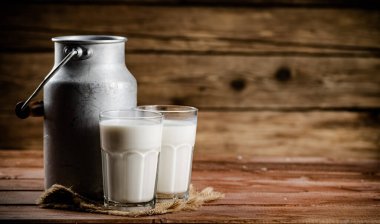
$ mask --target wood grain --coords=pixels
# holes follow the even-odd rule
[[[192,222],[215,222],[219,223],[234,222],[282,222],[291,223],[340,222],[371,223],[379,223],[380,189],[380,168],[377,159],[368,159],[346,158],[332,159],[321,157],[258,157],[251,155],[238,156],[231,154],[215,154],[206,153],[195,157],[192,179],[192,183],[199,189],[209,186],[225,193],[226,198],[207,204],[197,211],[176,213],[156,216],[128,219],[122,217],[37,208],[34,204],[36,200],[42,192],[42,168],[19,167],[15,164],[10,167],[0,167],[0,222],[9,223],[16,222],[51,223],[108,223],[131,222],[179,222],[183,223]],[[16,159],[20,161],[34,159],[37,164],[42,164],[42,150],[27,151],[23,150],[0,150],[0,164],[9,159]]]
[[[334,115],[318,114],[331,123],[330,130],[338,130],[338,135],[326,129],[322,132],[300,130],[314,128],[303,121],[307,116],[280,114],[275,116],[278,121],[284,116],[287,121],[278,127],[268,118],[259,126],[264,132],[254,129],[256,123],[246,121],[256,116],[251,115],[232,121],[247,124],[233,129],[219,125],[216,130],[206,134],[207,125],[200,125],[198,149],[241,153],[249,150],[258,155],[267,155],[271,154],[316,156],[323,155],[338,157],[348,151],[351,156],[370,157],[377,154],[378,109],[380,105],[380,78],[377,74],[380,66],[380,14],[375,3],[369,7],[357,1],[335,1],[330,3],[313,1],[267,1],[238,1],[234,7],[226,7],[234,3],[224,1],[216,8],[213,1],[200,2],[196,1],[158,1],[139,3],[129,1],[115,2],[111,4],[93,4],[86,2],[58,4],[41,4],[30,2],[22,4],[4,4],[0,11],[0,105],[0,128],[5,134],[0,136],[0,148],[42,148],[42,122],[37,118],[21,121],[13,116],[14,104],[28,96],[52,66],[53,49],[50,40],[51,36],[77,34],[111,34],[128,36],[130,40],[127,45],[127,65],[139,81],[139,104],[188,104],[207,110],[277,110],[281,111],[336,110],[374,111],[374,119],[356,121],[347,130],[343,123],[335,125],[333,116],[340,117],[339,113]],[[243,132],[239,141],[237,131]],[[306,124],[306,129],[297,123]],[[298,131],[292,130],[294,124]],[[227,134],[223,129],[233,132]],[[251,133],[258,137],[252,139]],[[248,141],[244,147],[242,141]]]
[[[374,59],[309,58],[299,57],[284,58],[280,57],[234,57],[216,56],[212,57],[180,56],[143,56],[142,58],[136,57],[127,59],[127,64],[136,75],[139,85],[140,92],[138,100],[140,104],[185,104],[207,109],[230,108],[255,109],[324,108],[343,108],[378,107],[380,103],[380,78],[375,74],[380,64],[380,60]],[[151,61],[159,63],[161,69],[152,66]]]
[[[349,191],[345,192],[335,192],[331,193],[324,189],[319,192],[275,192],[277,193],[269,192],[249,192],[246,190],[257,190],[251,188],[247,189],[239,188],[239,192],[231,193],[225,190],[224,192],[227,196],[223,199],[209,203],[204,206],[232,206],[241,205],[264,206],[296,206],[301,204],[306,207],[317,206],[343,206],[349,204],[354,204],[357,206],[365,206],[369,207],[380,200],[379,189],[375,192],[356,192],[354,193]],[[1,197],[0,205],[34,205],[39,197],[43,194],[43,191],[11,191],[0,191],[0,199]],[[223,189],[220,185],[218,189]]]
[[[199,115],[195,155],[204,153],[234,155],[235,157],[240,155],[267,156],[273,155],[290,157],[295,156],[323,156],[329,158],[379,158],[379,140],[380,126],[378,114],[363,112],[267,112],[263,111],[227,112],[211,112],[201,111]],[[19,120],[12,116],[0,116],[0,127],[3,131],[0,140],[3,147],[10,148],[16,147],[38,149],[42,149],[42,119]],[[3,165],[11,166],[16,163],[22,166],[33,166],[33,158],[29,156],[26,160],[20,161],[16,158],[9,157],[2,161]],[[18,130],[27,130],[22,133]]]
[[[19,205],[13,206],[0,206],[0,222],[5,223],[112,223],[110,222],[119,223],[126,223],[126,218],[124,217],[85,213],[81,213],[72,211],[55,210],[38,208],[37,206],[21,206]],[[149,218],[138,218],[136,219],[129,219],[127,223],[153,223]]]
[[[232,112],[220,113],[206,112],[200,115],[196,149],[197,150],[215,154],[232,152],[238,155],[248,153],[256,156],[280,154],[284,156],[322,156],[330,158],[378,158],[379,123],[366,113],[336,112],[306,112],[290,113],[268,112]]]
[[[380,59],[340,58],[271,57],[215,56],[191,56],[147,55],[135,54],[127,57],[127,65],[137,79],[139,87],[138,104],[184,104],[191,105],[204,109],[232,109],[236,108],[245,109],[274,109],[341,108],[345,109],[358,108],[376,108],[380,106],[380,76],[376,75],[380,66]],[[10,56],[0,55],[0,74],[9,74],[0,76],[0,94],[5,97],[0,98],[0,102],[3,106],[0,110],[4,114],[13,114],[15,103],[26,98],[52,67],[53,53],[17,53]]]
[[[380,4],[370,0],[359,1],[271,0],[206,1],[159,0],[139,1],[131,0],[66,2],[38,1],[33,0],[16,4],[8,2],[0,8],[0,149],[0,223],[149,223],[166,222],[271,223],[275,222],[294,223],[380,223],[380,141],[380,77],[378,73],[380,66]],[[189,104],[200,108],[192,181],[197,188],[212,187],[227,194],[225,198],[206,205],[197,211],[131,219],[120,217],[37,208],[34,201],[43,191],[42,118],[18,119],[12,114],[15,103],[26,98],[53,65],[53,46],[50,37],[70,34],[110,34],[128,36],[126,64],[139,82],[139,104]]]
[[[13,179],[41,179],[45,176],[44,175],[42,167],[34,168],[29,167],[25,168],[21,168],[16,166],[10,167],[4,167],[2,163],[0,169],[0,179],[10,180]],[[42,165],[42,159],[41,159],[37,162]],[[1,151],[8,152],[9,152],[9,150],[3,150]],[[41,153],[43,151],[39,150],[40,154]],[[24,151],[22,150],[17,150],[20,151]]]
[[[258,193],[303,193],[312,192],[316,193],[329,191],[331,193],[344,194],[365,192],[369,193],[373,196],[379,196],[380,186],[379,182],[380,177],[379,173],[371,175],[352,172],[333,172],[307,171],[281,171],[275,170],[263,172],[259,171],[247,173],[247,170],[211,171],[203,172],[194,167],[192,182],[196,187],[202,189],[210,185],[217,189],[227,193],[236,194],[243,191],[247,193],[247,198],[251,193],[255,193],[256,197]],[[0,191],[40,191],[44,190],[43,178],[33,179],[24,179],[20,178],[14,179],[4,179],[0,178]],[[240,199],[236,198],[231,202],[229,197],[229,202],[223,200],[219,203],[238,203]]]
[[[324,8],[289,8],[221,7],[199,6],[145,6],[116,4],[105,4],[100,7],[95,4],[78,4],[72,5],[68,4],[29,4],[17,5],[7,4],[0,9],[0,13],[3,18],[0,22],[0,45],[3,50],[51,51],[52,47],[50,40],[52,36],[74,34],[115,34],[129,36],[128,51],[135,52],[151,52],[175,54],[221,54],[266,55],[270,54],[303,55],[321,55],[379,57],[380,53],[380,31],[379,27],[380,13],[376,10]]]
[[[7,191],[19,191],[23,190],[23,191],[27,190],[34,191],[40,191],[40,195],[42,190],[44,190],[44,186],[43,179],[1,179],[1,176],[0,179],[0,195],[2,194],[6,194],[10,193]],[[34,200],[35,203],[36,198],[34,198],[30,200]],[[0,196],[4,198],[6,196]],[[11,198],[14,196],[10,196]]]
[[[380,199],[380,189],[379,176],[369,179],[366,175],[347,172],[342,172],[338,174],[333,172],[325,172],[324,175],[319,174],[319,178],[311,177],[313,174],[309,171],[302,171],[302,168],[298,172],[290,171],[279,171],[255,173],[249,173],[242,171],[208,171],[204,172],[194,169],[192,182],[198,189],[202,189],[208,186],[212,186],[217,190],[222,191],[226,194],[226,198],[210,203],[214,205],[291,205],[301,204],[305,206],[339,204],[355,203],[357,204],[368,205],[372,204]],[[42,179],[15,179],[8,182],[4,180],[0,180],[0,186],[3,191],[0,191],[1,201],[4,205],[9,204],[34,204],[37,198],[43,192]]]
[[[206,206],[200,210],[192,212],[185,212],[177,214],[170,214],[153,217],[128,219],[128,223],[154,223],[158,222],[167,223],[189,223],[202,222],[225,223],[248,223],[252,222],[265,223],[272,222],[295,223],[315,223],[316,221],[329,223],[334,222],[347,222],[374,223],[378,223],[378,208],[374,206],[359,206],[345,205],[347,206],[329,207],[311,207],[307,208],[291,207],[273,207],[239,206],[234,207],[233,209],[219,206],[212,207]],[[37,208],[34,206],[0,206],[0,214],[3,214],[2,221],[8,223],[23,222],[44,223],[48,222],[63,223],[125,223],[126,218],[122,217],[64,211]]]

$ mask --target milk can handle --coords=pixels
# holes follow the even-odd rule
[[[31,99],[35,97],[43,87],[56,73],[58,71],[68,62],[75,56],[79,59],[83,54],[83,49],[80,47],[75,47],[70,49],[66,48],[65,51],[69,53],[62,59],[62,61],[47,74],[43,80],[29,97],[26,101],[21,101],[16,104],[15,111],[16,114],[19,118],[24,119],[28,117],[31,113],[31,109],[29,106]],[[39,107],[38,111],[41,117],[43,113],[43,107],[42,102],[38,102],[40,103],[35,103],[35,105],[38,104],[40,105],[34,107]]]

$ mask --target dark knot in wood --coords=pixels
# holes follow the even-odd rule
[[[290,69],[285,67],[283,67],[279,69],[278,70],[275,74],[275,77],[278,81],[285,82],[290,80],[292,76]]]
[[[236,91],[240,92],[241,91],[245,89],[246,85],[246,80],[245,80],[241,78],[237,78],[239,79],[232,80],[230,83],[230,87]]]

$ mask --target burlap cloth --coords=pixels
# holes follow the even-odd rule
[[[113,215],[133,217],[155,215],[175,212],[196,210],[201,207],[204,203],[219,199],[224,197],[224,194],[214,191],[212,187],[208,187],[199,192],[195,190],[193,186],[190,186],[189,198],[187,201],[178,199],[176,200],[164,202],[158,202],[154,209],[131,211],[124,211],[108,209],[101,204],[90,200],[74,192],[70,189],[61,185],[55,184],[43,193],[36,203],[41,207],[48,208],[71,210],[85,212],[97,213]]]

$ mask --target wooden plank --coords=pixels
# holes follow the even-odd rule
[[[138,54],[127,57],[127,65],[137,79],[139,87],[138,104],[184,104],[191,105],[204,109],[307,109],[319,108],[323,109],[336,108],[348,109],[357,108],[376,108],[380,106],[380,76],[377,75],[380,59],[336,58],[280,57],[209,56],[165,55],[145,55]],[[52,67],[53,53],[17,53],[9,55],[0,55],[0,74],[9,74],[0,76],[0,95],[5,96],[0,99],[2,115],[13,115],[14,106],[18,101],[23,100],[31,93],[39,82]],[[33,124],[39,122],[37,118],[20,121],[14,116],[1,119],[8,119],[12,122]],[[29,132],[28,136],[35,136],[42,132],[41,128],[35,134]]]
[[[201,188],[206,187],[210,185],[221,191],[234,192],[246,191],[251,192],[336,192],[380,192],[380,170],[377,164],[365,162],[355,164],[351,163],[346,164],[342,163],[338,163],[334,165],[327,163],[314,163],[310,164],[306,163],[272,163],[264,160],[256,164],[243,162],[239,163],[233,162],[223,162],[224,169],[219,167],[219,162],[208,161],[209,166],[199,166],[200,161],[196,160],[193,166],[193,183]],[[3,177],[0,180],[0,189],[5,190],[43,190],[42,170],[40,167],[39,172],[32,172],[27,168],[0,168]]]
[[[244,206],[236,206],[232,207],[224,206],[206,206],[199,210],[194,212],[183,213],[178,213],[167,215],[168,221],[173,218],[173,222],[193,222],[205,220],[209,221],[226,223],[231,222],[259,222],[266,223],[270,222],[295,223],[336,222],[342,222],[348,220],[356,220],[359,222],[377,223],[379,215],[377,206],[363,206],[369,210],[365,210],[356,206],[347,205],[346,206],[306,207],[286,207]],[[358,211],[354,208],[359,208]]]
[[[289,166],[279,170],[265,170],[257,171],[246,168],[242,170],[231,170],[193,169],[192,182],[198,190],[211,186],[217,190],[227,194],[226,199],[220,201],[215,204],[252,204],[251,200],[255,200],[259,198],[265,199],[264,195],[272,195],[276,198],[281,197],[288,198],[303,200],[303,205],[307,202],[306,198],[315,197],[320,194],[320,198],[324,204],[337,197],[355,198],[359,203],[359,198],[372,203],[378,199],[380,191],[380,171],[378,168],[377,173],[369,174],[364,167],[362,172],[344,171],[326,171],[317,168],[324,165],[318,164],[314,164],[314,170],[304,170],[306,164],[295,164],[299,166]],[[26,197],[28,190],[39,191],[43,190],[43,179],[17,178],[19,179],[0,179],[0,190],[3,190],[4,197],[0,194],[4,204],[10,203],[15,198],[15,204],[21,203],[26,204],[35,201],[36,192]],[[242,202],[242,194],[247,200]],[[285,199],[286,203],[295,201]],[[266,203],[259,199],[257,203]],[[318,203],[318,201],[312,200],[308,202]],[[269,202],[273,203],[278,199]],[[213,166],[212,161],[209,166]],[[5,195],[9,194],[9,198]]]
[[[377,223],[380,217],[378,210],[380,206],[380,171],[377,160],[351,159],[304,158],[270,157],[259,157],[244,155],[205,154],[195,158],[192,182],[199,190],[209,185],[226,194],[225,198],[206,205],[198,211],[132,219],[132,221],[179,222],[232,222],[275,222],[304,223],[316,221],[321,222],[350,222]],[[0,180],[0,222],[18,222],[97,223],[114,222],[114,219],[126,220],[125,218],[84,213],[42,209],[32,206],[42,192],[41,168],[0,168],[0,173],[4,178]],[[24,151],[6,150],[0,152],[0,162],[6,160],[6,155],[10,155],[11,159],[25,159],[25,154],[41,162],[42,151]]]
[[[44,186],[43,179],[1,179],[0,177],[0,191],[23,191],[27,190],[34,191],[40,191],[44,190]]]
[[[42,178],[41,173],[39,167],[43,167],[43,153],[41,148],[38,150],[6,150],[4,149],[0,150],[0,167],[4,167],[0,169],[0,179],[12,179],[21,177],[22,178],[30,178],[30,177],[34,178],[39,177],[37,178]],[[26,167],[29,169],[20,171],[20,169],[14,167]],[[3,168],[7,166],[9,168]]]
[[[378,162],[343,164],[314,163],[300,162],[302,163],[279,163],[257,162],[245,162],[241,163],[220,161],[195,161],[193,168],[196,170],[203,170],[205,169],[210,170],[223,171],[236,170],[240,170],[248,172],[275,171],[284,169],[294,171],[299,171],[297,170],[316,172],[314,171],[327,172],[361,172],[365,173],[369,175],[376,175],[376,173],[380,171],[380,168]],[[324,166],[320,169],[319,166]]]
[[[282,169],[285,171],[279,170],[248,170],[247,168],[234,170],[213,170],[197,169],[197,163],[195,160],[192,180],[196,185],[200,184],[202,188],[207,187],[203,184],[208,183],[217,188],[236,190],[238,186],[245,188],[247,184],[255,188],[251,191],[270,192],[306,192],[308,186],[314,187],[313,191],[322,191],[326,186],[328,191],[359,191],[364,190],[372,192],[379,191],[379,184],[377,183],[380,179],[380,174],[379,170],[372,173],[368,172],[364,169],[360,172],[348,171],[325,171],[317,170],[318,164],[315,164],[315,170],[303,170],[304,166],[298,165],[298,168],[290,167]],[[15,178],[0,178],[0,190],[43,190],[43,178],[34,178],[19,177]],[[0,168],[1,171],[7,168]],[[209,166],[214,166],[211,162]],[[24,168],[26,173],[28,168]]]
[[[248,161],[232,161],[221,160],[214,154],[209,155],[207,160],[201,160],[195,155],[193,170],[200,171],[208,170],[217,171],[227,171],[236,170],[245,172],[260,173],[272,172],[273,171],[280,172],[284,169],[288,171],[296,172],[295,175],[297,175],[299,171],[304,172],[309,172],[313,174],[313,178],[315,178],[319,175],[323,176],[327,172],[335,172],[338,176],[345,172],[349,172],[351,176],[358,172],[367,177],[376,177],[380,171],[378,161],[368,160],[361,160],[361,162],[341,162],[334,160],[330,160],[330,162],[308,162],[308,160],[303,161],[285,162],[281,162],[277,160],[268,159],[267,157],[256,157],[256,159]],[[19,165],[9,162],[9,160],[1,160],[2,167],[0,167],[0,179],[42,179],[43,177],[42,160],[35,160],[33,166],[28,166],[30,160],[23,161],[25,160],[22,158],[18,158]],[[243,156],[239,155],[237,160],[238,160]],[[285,175],[287,173],[281,173],[281,175]]]
[[[273,193],[292,193],[317,192],[322,194],[328,192],[354,193],[361,192],[371,192],[376,194],[380,193],[379,174],[373,176],[345,173],[341,173],[319,172],[317,175],[310,171],[273,171],[267,172],[227,171],[222,172],[208,171],[201,173],[200,171],[194,170],[193,172],[192,183],[199,188],[204,188],[210,186],[214,187],[217,190],[228,193],[254,192]],[[205,175],[216,175],[208,177]]]
[[[197,139],[196,151],[212,153],[216,154],[221,153],[235,153],[236,156],[248,153],[254,156],[260,156],[281,155],[289,157],[294,156],[317,156],[331,158],[378,158],[378,146],[375,139],[378,139],[378,131],[379,125],[375,120],[369,121],[366,119],[373,119],[366,113],[336,112],[304,112],[290,113],[268,112],[227,112],[223,113],[211,112],[205,112],[200,115]]]
[[[239,194],[244,191],[247,195],[251,192],[270,193],[299,193],[312,192],[321,194],[325,192],[336,193],[353,193],[366,192],[375,195],[380,192],[379,176],[371,178],[363,177],[347,179],[348,175],[318,175],[319,180],[311,179],[311,172],[302,172],[292,176],[290,172],[279,172],[269,173],[265,175],[251,175],[247,177],[244,175],[234,177],[232,174],[238,175],[242,173],[232,172],[224,177],[220,177],[221,173],[209,172],[201,173],[198,171],[194,171],[193,174],[192,182],[199,190],[210,186],[219,191],[230,194]],[[14,179],[8,180],[4,179],[0,179],[0,191],[40,191],[44,190],[43,179]],[[239,203],[239,198],[231,202],[231,198],[227,197],[228,201],[220,203]],[[208,178],[203,175],[212,175],[216,174],[215,178]],[[239,181],[239,183],[233,182],[230,180]],[[279,176],[283,173],[285,177]],[[325,180],[320,178],[325,176]],[[249,178],[248,180],[242,177]]]
[[[326,191],[318,192],[272,192],[254,191],[250,188],[240,188],[238,192],[228,192],[228,189],[223,191],[227,197],[210,203],[205,206],[245,205],[268,206],[301,206],[305,207],[316,206],[331,206],[344,205],[348,204],[358,206],[368,206],[375,205],[380,206],[379,199],[380,201],[380,191],[372,192],[359,191],[355,192],[350,191],[344,192],[330,192]],[[0,191],[0,205],[35,205],[38,198],[42,195],[43,191]]]
[[[248,190],[249,189],[253,192],[311,192],[309,191],[320,192],[326,191],[333,192],[338,191],[347,192],[358,192],[362,191],[373,192],[379,192],[379,186],[380,174],[369,175],[357,173],[352,173],[342,172],[338,173],[332,172],[327,173],[319,171],[271,171],[250,173],[246,171],[228,171],[228,173],[217,171],[200,171],[195,169],[193,172],[192,183],[199,188],[203,188],[211,186],[224,192],[238,192],[239,190]],[[22,190],[44,190],[43,178],[35,179],[19,178],[17,179],[0,179],[0,190],[4,191],[9,190],[19,191]],[[312,190],[307,188],[312,186]]]
[[[345,158],[309,157],[302,157],[264,156],[251,155],[247,153],[243,155],[237,155],[233,153],[214,154],[209,152],[199,152],[194,155],[194,160],[198,162],[220,162],[237,163],[276,164],[290,164],[294,165],[299,164],[303,165],[308,164],[316,164],[316,166],[323,166],[319,168],[324,170],[324,166],[338,166],[342,167],[351,166],[365,166],[367,165],[376,166],[378,162],[377,158],[370,159],[356,158]],[[0,149],[0,159],[5,159],[14,158],[18,159],[27,158],[43,159],[43,151],[40,149],[29,150],[15,149]],[[24,174],[25,169],[12,167],[8,170],[7,168],[1,168],[7,173],[16,173],[17,175]],[[36,169],[30,168],[26,170],[29,174],[30,173],[39,173],[39,168]],[[39,174],[37,176],[31,175],[34,177],[25,177],[28,178],[40,178]],[[0,176],[2,173],[0,169]],[[350,168],[348,171],[352,171]]]
[[[212,112],[200,111],[199,118],[195,154],[202,153],[231,155],[235,157],[242,156],[284,156],[288,157],[297,156],[323,157],[335,159],[378,159],[378,141],[380,133],[380,126],[378,115],[361,112],[243,112]],[[12,118],[8,116],[0,116],[0,128],[4,131],[0,138],[1,145],[7,148],[42,148],[42,134],[32,139],[27,134],[41,129],[42,120],[32,126],[22,121],[12,122]],[[2,160],[0,166],[15,166],[18,158],[8,158]],[[33,163],[34,159],[27,157],[24,166],[41,167],[43,162],[37,164]],[[28,130],[25,133],[19,130]]]
[[[43,167],[43,162],[41,159],[35,158],[8,158],[10,159],[5,158],[0,160],[0,167],[17,167],[34,168],[39,168]]]
[[[380,60],[376,59],[309,58],[301,57],[263,57],[215,56],[211,57],[205,56],[165,56],[155,55],[139,57],[135,55],[127,59],[128,66],[135,75],[139,85],[139,91],[138,100],[139,104],[184,104],[206,109],[231,108],[275,109],[308,108],[343,108],[378,107],[380,103],[380,77],[376,75]]]
[[[22,120],[18,118],[13,114],[13,110],[8,110],[5,116],[3,111],[0,117],[0,127],[3,131],[0,137],[0,146],[5,148],[34,149],[42,149],[43,145],[43,129],[42,118],[33,118]],[[20,147],[14,147],[18,145]],[[0,166],[2,166],[1,162]]]
[[[43,192],[41,191],[0,191],[0,204],[3,205],[36,205],[37,200]]]
[[[129,36],[128,50],[132,52],[154,52],[182,54],[253,54],[264,55],[271,54],[332,55],[378,57],[380,52],[379,45],[380,36],[379,23],[380,19],[378,10],[347,9],[270,7],[270,8],[229,7],[185,6],[146,6],[118,4],[114,5],[105,4],[100,7],[96,4],[75,4],[74,8],[71,4],[10,4],[4,5],[0,11],[4,19],[0,21],[0,45],[2,50],[52,50],[52,45],[49,40],[52,36],[77,34],[115,34]],[[379,4],[370,4],[374,7]]]
[[[275,222],[292,223],[308,223],[323,222],[328,223],[335,222],[378,223],[380,217],[377,206],[360,206],[346,205],[344,206],[325,206],[317,207],[277,206],[270,207],[264,206],[235,206],[231,207],[221,206],[203,206],[199,211],[183,212],[149,217],[127,218],[123,217],[74,212],[48,209],[42,209],[35,206],[0,206],[0,219],[4,222],[23,222],[44,223],[48,222],[61,223],[107,223],[105,222],[121,223],[126,221],[131,222],[139,222],[144,223],[154,219],[155,222],[170,223],[174,222],[179,223],[210,222],[226,223],[237,222],[241,223],[246,222],[250,222],[271,223]]]
[[[372,164],[376,165],[378,161],[378,158],[369,159],[357,158],[346,158],[310,157],[299,157],[269,156],[264,156],[250,155],[249,153],[242,155],[237,155],[233,153],[214,154],[209,152],[199,152],[194,155],[194,159],[198,162],[218,162],[241,163],[269,163],[292,164],[317,164],[323,166],[330,165],[343,166],[351,165],[362,166],[368,164]],[[28,158],[43,159],[43,151],[40,149],[25,150],[19,149],[0,149],[0,159],[16,158],[17,159]],[[22,172],[15,168],[11,168],[10,171],[5,172]],[[28,169],[28,171],[34,172],[38,173],[39,169]],[[0,173],[1,176],[1,170]]]
[[[126,219],[125,217],[105,215],[96,214],[88,213],[83,213],[71,211],[59,210],[47,209],[43,209],[36,206],[0,206],[0,222],[5,223],[18,223],[22,222],[27,223],[104,223],[108,222],[119,223],[125,223]],[[128,219],[128,223],[153,223],[148,219],[152,219],[149,217],[142,218]]]
[[[0,179],[42,179],[44,176],[43,170],[40,166],[40,168],[25,167],[20,168],[15,166],[11,167],[0,167]],[[0,150],[0,152],[5,152],[3,151],[9,152],[9,150]],[[0,162],[4,159],[0,158]],[[19,157],[20,160],[22,160],[22,157]],[[40,154],[43,152],[39,150]],[[42,160],[40,160],[41,165],[42,164]]]
[[[227,204],[249,204],[258,199],[258,195],[269,195],[273,194],[277,198],[283,196],[280,201],[283,200],[288,200],[288,197],[296,198],[295,194],[301,197],[304,203],[306,203],[308,197],[309,199],[308,203],[319,203],[317,199],[318,197],[322,200],[321,203],[327,203],[329,200],[335,203],[334,198],[340,196],[349,198],[351,197],[355,197],[355,194],[359,194],[364,192],[367,196],[360,198],[370,203],[374,203],[378,200],[379,192],[379,182],[370,182],[357,180],[359,184],[345,182],[345,183],[334,180],[330,182],[326,181],[322,181],[318,183],[306,183],[302,184],[302,177],[300,178],[294,178],[294,184],[290,181],[273,180],[253,181],[243,181],[239,184],[229,182],[225,180],[218,179],[218,181],[214,180],[200,181],[195,178],[192,182],[193,184],[202,189],[206,187],[212,187],[216,190],[226,194],[226,198],[214,203]],[[260,200],[256,203],[263,203],[265,202]],[[250,178],[255,178],[255,176],[251,176]],[[316,200],[311,200],[312,197]],[[240,180],[242,178],[235,178]],[[290,194],[289,197],[285,195]],[[278,200],[277,203],[281,203]]]
[[[323,179],[327,178],[326,173],[330,175],[334,174],[336,178],[354,178],[359,179],[361,175],[366,178],[378,178],[380,170],[378,163],[378,161],[368,160],[364,160],[353,162],[340,162],[336,160],[331,160],[328,162],[311,162],[306,159],[303,161],[281,161],[278,159],[273,160],[272,158],[268,159],[268,157],[256,157],[250,161],[240,159],[228,161],[219,158],[213,154],[208,156],[207,160],[202,160],[195,156],[193,167],[193,171],[203,171],[207,170],[214,171],[226,171],[231,172],[232,170],[244,172],[250,172],[256,175],[263,174],[268,175],[273,173],[277,179],[282,176],[287,177],[294,177],[294,175],[301,175],[305,173],[313,179]],[[44,174],[41,160],[36,160],[36,164],[41,164],[40,168],[33,168],[25,165],[17,167],[16,165],[7,167],[0,167],[0,179],[42,179]],[[22,161],[24,159],[20,157],[18,160]],[[286,170],[286,172],[282,174],[282,170]],[[347,173],[349,176],[345,177],[343,176]],[[22,164],[26,162],[19,162]]]
[[[38,149],[30,150],[15,149],[11,150],[4,149],[0,150],[0,159],[19,158],[32,158],[41,159],[43,158],[43,154],[41,148],[39,147]]]

